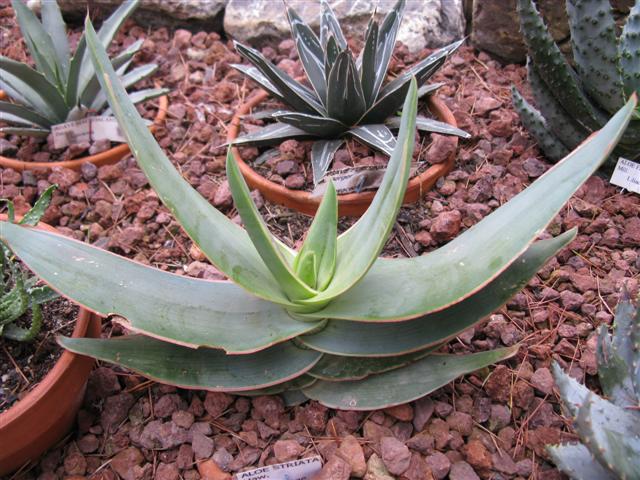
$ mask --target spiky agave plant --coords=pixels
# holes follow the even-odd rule
[[[550,35],[532,0],[518,0],[518,9],[522,29],[529,56],[527,65],[528,77],[538,109],[529,104],[516,89],[512,89],[514,105],[520,116],[521,120],[549,159],[557,160],[563,157],[593,132],[603,126],[611,115],[618,110],[633,93],[640,91],[640,2],[635,2],[620,36],[616,37],[616,27],[609,0],[566,0],[571,36],[573,53],[576,69],[572,68]],[[631,159],[640,158],[640,117],[636,116],[619,143],[614,154]]]
[[[275,98],[287,105],[292,111],[276,111],[269,116],[277,122],[236,139],[233,143],[243,145],[261,145],[278,142],[290,138],[310,138],[314,140],[311,156],[314,183],[318,183],[328,169],[335,153],[342,144],[344,136],[350,136],[367,145],[388,155],[392,154],[397,141],[390,129],[399,129],[400,119],[395,115],[401,107],[410,85],[411,77],[415,77],[420,88],[419,95],[432,94],[439,85],[423,85],[444,63],[449,55],[461,45],[462,41],[444,47],[405,71],[393,80],[383,85],[405,7],[405,0],[398,0],[380,25],[372,15],[366,31],[364,47],[359,58],[354,59],[335,14],[327,2],[322,1],[319,37],[288,4],[286,10],[298,54],[312,88],[306,87],[275,66],[256,50],[235,41],[236,51],[253,65],[231,65],[255,81]],[[442,122],[419,115],[416,121],[417,128],[424,131],[444,133],[469,138],[467,133]]]
[[[408,259],[377,258],[393,226],[405,191],[411,163],[417,105],[417,82],[410,82],[397,143],[380,187],[367,212],[348,231],[337,237],[337,197],[331,183],[299,253],[272,236],[251,200],[248,189],[232,156],[227,156],[227,172],[232,193],[246,230],[235,224],[203,198],[178,173],[145,127],[122,87],[87,20],[87,41],[111,106],[140,165],[160,197],[201,250],[231,281],[212,282],[179,276],[148,267],[62,236],[7,223],[0,224],[0,237],[39,276],[64,295],[100,314],[117,314],[134,335],[106,340],[60,339],[64,348],[127,367],[162,382],[193,388],[254,394],[293,391],[333,407],[365,410],[403,403],[420,397],[464,374],[513,355],[517,347],[465,355],[432,354],[435,349],[502,305],[525,284],[548,259],[575,237],[575,231],[532,243],[571,195],[601,163],[623,132],[637,100],[633,98],[603,130],[508,203],[445,246],[429,255]]]
[[[566,444],[547,447],[552,459],[561,470],[575,480],[637,480],[640,476],[640,309],[635,308],[627,291],[624,291],[616,310],[614,334],[610,335],[605,324],[600,328],[597,347],[598,376],[606,399],[592,392],[565,373],[556,362],[553,366],[553,373],[565,407],[573,419],[573,423],[581,443]]]
[[[18,341],[31,341],[37,336],[41,329],[42,323],[42,316],[41,305],[56,298],[57,294],[47,286],[39,285],[37,277],[27,275],[25,271],[16,265],[8,248],[4,243],[0,242],[0,337]],[[18,224],[32,226],[37,224],[48,206],[55,186],[50,186],[41,196],[31,209],[25,214]],[[27,329],[15,323],[30,312],[30,324]],[[12,202],[8,202],[8,220],[15,223],[15,219]]]
[[[56,0],[42,1],[41,13],[42,21],[20,0],[12,0],[12,5],[23,36],[36,68],[24,64],[0,55],[0,89],[4,90],[13,102],[0,101],[0,121],[7,123],[8,127],[0,128],[0,132],[28,136],[45,137],[50,133],[50,126],[83,118],[90,112],[101,112],[107,104],[106,96],[101,90],[90,58],[86,48],[86,41],[83,34],[72,58],[67,37],[65,24]],[[111,61],[126,89],[151,75],[159,68],[156,64],[146,64],[128,71],[134,55],[140,50],[143,40],[135,42],[116,56]],[[103,47],[108,47],[119,28],[137,7],[139,0],[130,0],[122,3],[103,24],[98,34]],[[130,94],[131,101],[137,103],[166,94],[168,89],[142,89]]]

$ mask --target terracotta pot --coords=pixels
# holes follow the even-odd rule
[[[280,204],[308,215],[313,215],[318,207],[322,197],[312,196],[310,192],[289,189],[283,185],[271,181],[262,176],[241,159],[237,148],[233,148],[233,154],[244,177],[251,188],[259,190],[265,198],[275,203]],[[431,166],[419,175],[411,179],[408,184],[404,200],[405,204],[416,202],[426,191],[430,190],[438,179],[450,172],[454,165],[456,155],[454,151],[445,162]],[[375,190],[365,192],[339,195],[339,214],[345,216],[360,216],[365,212],[375,195]],[[231,142],[237,138],[240,131],[241,117],[247,114],[260,103],[269,97],[268,92],[262,91],[254,97],[237,108],[228,130],[227,141]],[[435,96],[429,96],[429,109],[440,120],[457,127],[455,118],[444,102]],[[458,138],[453,136],[457,147]]]
[[[0,415],[0,476],[9,474],[29,461],[37,460],[39,456],[65,436],[74,424],[77,412],[83,399],[89,374],[94,364],[93,359],[64,351],[53,367],[40,383],[22,399]],[[73,333],[73,337],[99,337],[101,330],[101,320],[96,316],[81,307]],[[55,231],[52,227],[41,223],[37,228]],[[0,220],[7,220],[6,215],[0,215]]]
[[[128,144],[124,143],[98,154],[71,160],[52,162],[37,162],[23,161],[0,156],[0,167],[7,168],[11,168],[18,171],[31,170],[49,170],[55,167],[70,168],[68,169],[79,170],[84,163],[92,163],[98,166],[108,165],[116,163],[126,156],[130,151]],[[166,116],[168,105],[168,98],[166,95],[159,98],[159,104],[158,111],[154,120],[154,124],[149,127],[151,132],[155,132],[157,126],[163,122]],[[0,101],[7,95],[0,89]]]

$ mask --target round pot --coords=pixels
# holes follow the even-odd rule
[[[92,163],[98,166],[108,165],[116,163],[130,153],[130,149],[127,143],[123,143],[98,154],[71,160],[51,162],[35,162],[23,161],[0,156],[0,167],[7,168],[11,168],[18,171],[31,170],[49,170],[58,167],[79,170],[84,163]],[[159,107],[153,124],[149,127],[151,132],[155,132],[157,126],[163,122],[166,116],[168,104],[168,98],[166,95],[159,98]],[[0,101],[7,96],[4,91],[0,90]]]
[[[242,173],[250,188],[259,190],[264,197],[270,201],[287,207],[308,215],[314,215],[323,197],[313,196],[310,192],[289,189],[283,185],[270,181],[251,168],[252,167],[242,160],[236,147],[231,150]],[[433,165],[409,181],[404,199],[405,204],[416,202],[424,193],[431,189],[438,179],[451,171],[454,165],[456,155],[454,151],[445,162]],[[365,212],[373,199],[376,191],[365,191],[367,192],[338,195],[339,207],[339,214],[345,216],[360,216]],[[249,113],[254,108],[269,97],[268,92],[263,91],[238,107],[232,119],[227,135],[227,142],[232,143],[238,136],[240,131],[241,117]],[[443,101],[435,96],[430,96],[428,105],[431,112],[440,120],[452,126],[457,127],[457,123],[452,113]],[[458,138],[454,137],[457,147]]]
[[[0,415],[0,477],[16,470],[26,463],[36,459],[66,435],[74,424],[77,412],[83,399],[89,374],[94,364],[93,359],[64,351],[53,367],[37,386],[28,392],[26,396]],[[100,337],[101,321],[97,316],[81,307],[73,333],[73,338],[86,337]],[[54,231],[52,227],[41,223],[37,228]],[[0,220],[7,220],[6,215],[0,215]]]

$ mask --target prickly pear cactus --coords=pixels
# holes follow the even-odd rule
[[[534,0],[517,0],[521,27],[529,55],[528,76],[537,108],[526,102],[520,95],[513,94],[513,103],[523,123],[548,158],[557,161],[594,131],[600,129],[609,117],[623,105],[628,97],[640,90],[640,0],[636,1],[618,38],[609,0],[566,0],[575,70],[568,62],[552,38],[535,6]],[[640,119],[635,119],[629,126],[615,153],[629,159],[640,159]]]
[[[558,468],[575,480],[640,480],[640,309],[635,308],[628,294],[624,292],[616,311],[614,333],[610,336],[605,325],[600,328],[597,350],[598,376],[606,399],[595,394],[563,372],[557,363],[553,365],[553,373],[567,412],[573,417],[574,427],[582,443],[547,446],[548,451]]]

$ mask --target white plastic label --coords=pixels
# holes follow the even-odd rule
[[[106,139],[115,142],[125,142],[126,140],[120,129],[115,117],[103,116],[94,116],[75,121],[65,123],[52,126],[53,144],[56,149],[64,148],[72,144],[75,144]]]
[[[610,183],[624,188],[630,191],[640,194],[640,163],[639,163],[620,157],[617,163],[611,178]]]
[[[322,468],[322,460],[320,456],[314,456],[289,462],[267,466],[252,470],[235,474],[236,480],[311,480]]]

